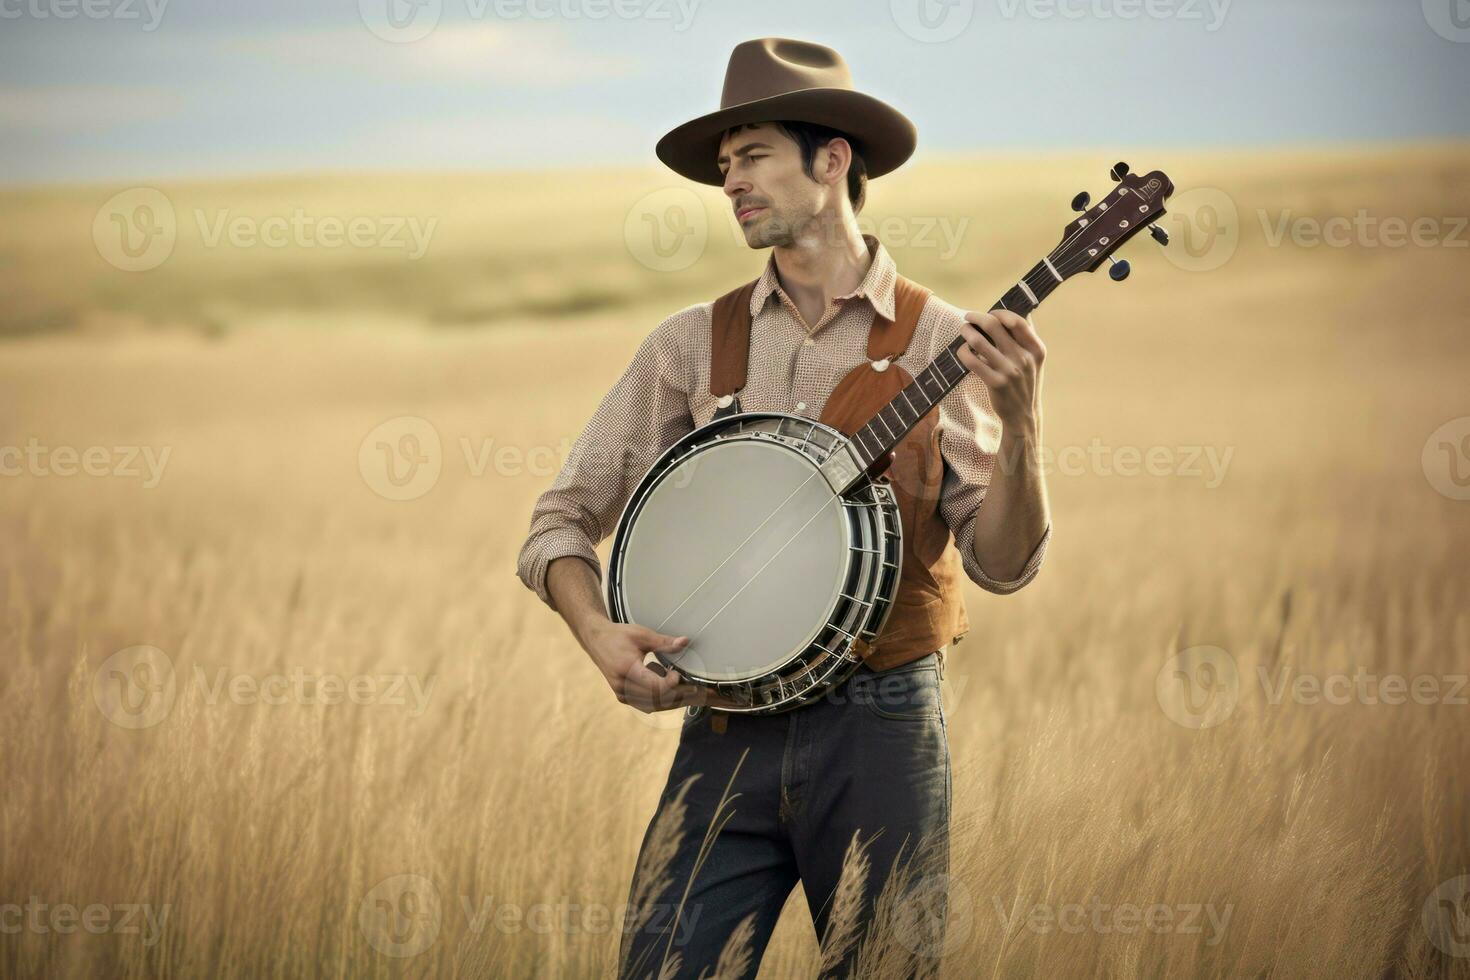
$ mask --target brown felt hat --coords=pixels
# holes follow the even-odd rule
[[[655,154],[673,170],[695,181],[718,186],[725,182],[716,162],[721,136],[729,128],[740,124],[789,120],[814,123],[837,129],[847,135],[862,155],[870,179],[893,171],[913,154],[917,137],[915,125],[897,109],[852,87],[851,73],[842,55],[826,45],[783,38],[761,38],[739,43],[730,55],[719,109],[678,126],[659,139]]]

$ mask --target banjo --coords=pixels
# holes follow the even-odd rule
[[[733,412],[692,430],[662,452],[631,494],[616,527],[604,588],[608,617],[690,639],[678,654],[655,653],[660,662],[703,690],[711,707],[746,714],[773,714],[799,707],[847,679],[863,660],[857,651],[881,634],[898,591],[904,530],[887,469],[895,447],[969,372],[955,355],[965,342],[961,335],[851,437],[817,420],[781,412]],[[1112,280],[1123,281],[1130,265],[1111,254],[1146,226],[1159,244],[1168,244],[1167,232],[1155,224],[1174,185],[1162,171],[1136,177],[1120,162],[1110,173],[1116,186],[1095,206],[1085,191],[1073,198],[1072,209],[1083,213],[1065,227],[1060,243],[992,307],[1028,314],[1065,280],[1109,261]]]

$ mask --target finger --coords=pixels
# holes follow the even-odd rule
[[[640,650],[644,652],[661,652],[671,656],[686,648],[691,639],[687,636],[679,636],[664,634],[643,626],[635,636]]]
[[[1021,363],[1021,348],[1011,334],[1013,321],[1025,322],[1017,315],[1009,311],[1000,311],[992,316],[992,322],[979,324],[978,327],[1011,362]]]
[[[990,367],[1001,374],[1008,373],[1012,363],[997,346],[994,340],[980,327],[966,324],[961,326],[961,332],[965,336],[968,350]]]
[[[657,665],[659,669],[655,670],[653,665],[639,664],[625,677],[625,684],[628,690],[649,694],[659,695],[673,688],[685,680],[677,671],[670,670],[661,664]]]
[[[638,688],[631,691],[625,700],[636,707],[649,711],[665,710],[701,702],[701,689],[695,685],[686,682],[666,688]]]
[[[983,311],[970,311],[966,313],[964,318],[967,323],[978,326],[985,324],[998,324],[999,320],[994,313]]]
[[[683,678],[670,677],[667,668],[659,667],[665,672],[661,676],[653,667],[636,659],[630,659],[625,666],[609,677],[610,685],[621,700],[628,703],[638,703],[648,698],[653,691],[672,686]]]
[[[1038,361],[1044,359],[1046,350],[1032,319],[1028,316],[1017,326],[1011,330],[1012,335],[1017,343]]]
[[[995,318],[1008,330],[1014,331],[1022,325],[1025,321],[1025,317],[1014,311],[1007,309],[998,309],[991,312]]]
[[[981,378],[988,387],[995,388],[1004,382],[1005,378],[1001,373],[990,366],[985,360],[978,356],[968,346],[961,346],[956,356],[967,369]]]

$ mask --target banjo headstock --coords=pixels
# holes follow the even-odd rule
[[[1116,184],[1096,205],[1090,205],[1090,195],[1084,191],[1073,197],[1072,208],[1082,214],[1066,226],[1060,242],[1048,258],[1060,279],[1064,280],[1081,272],[1093,272],[1128,240],[1147,227],[1154,238],[1162,245],[1168,244],[1168,234],[1156,222],[1165,213],[1164,202],[1173,193],[1174,185],[1167,175],[1157,170],[1141,176],[1129,173],[1127,163],[1116,163],[1110,173]],[[1128,276],[1129,266],[1125,259],[1114,263],[1109,275],[1119,282]]]

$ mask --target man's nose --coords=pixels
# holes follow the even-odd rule
[[[732,199],[743,193],[749,191],[750,187],[749,182],[736,177],[731,173],[726,176],[723,188],[724,192]]]

